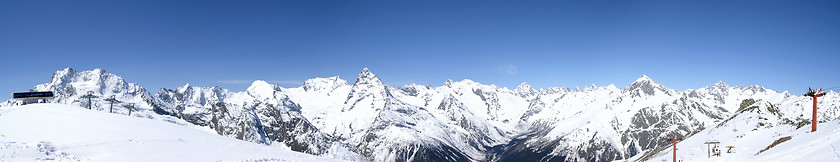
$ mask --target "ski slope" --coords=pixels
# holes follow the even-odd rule
[[[685,161],[840,161],[840,121],[836,119],[818,123],[818,128],[816,132],[811,132],[810,117],[810,112],[802,112],[797,109],[792,109],[793,105],[811,106],[797,103],[803,102],[797,99],[797,102],[759,101],[727,120],[709,128],[677,143],[677,159]],[[652,156],[649,161],[673,161],[673,148],[668,148]],[[708,152],[708,146],[704,143],[710,140],[720,141],[721,156],[710,156]],[[832,104],[826,102],[820,111],[826,112]],[[728,153],[726,146],[735,146],[733,153]],[[643,159],[641,153],[629,160]],[[799,126],[795,123],[806,123]]]
[[[292,151],[288,147],[280,145],[267,146],[217,135],[211,132],[161,121],[90,110],[76,106],[60,104],[33,104],[24,106],[0,107],[0,161],[24,161],[47,160],[72,161],[335,161],[330,159]]]

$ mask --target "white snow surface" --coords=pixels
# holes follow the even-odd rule
[[[704,130],[677,143],[677,160],[692,161],[840,161],[840,119],[836,113],[840,108],[840,97],[830,97],[820,98],[818,105],[818,127],[816,132],[811,132],[812,101],[810,97],[790,96],[786,92],[765,100],[761,100],[750,106],[755,108],[737,112],[729,119]],[[673,147],[668,148],[652,156],[648,161],[673,161]],[[719,141],[721,152],[720,156],[709,156],[707,141]],[[790,136],[790,140],[778,144],[768,149],[775,141]],[[641,153],[627,160],[635,161],[643,158]],[[734,153],[727,153],[728,148],[725,146],[734,146]],[[794,123],[803,122],[807,123],[798,128]],[[836,92],[831,91],[827,95],[836,96]]]
[[[61,104],[32,104],[23,106],[0,107],[0,161],[28,161],[47,160],[70,161],[336,161],[330,159],[292,151],[283,145],[273,145],[269,146],[225,137],[205,131],[182,126],[162,121],[97,111],[93,111],[76,106]]]

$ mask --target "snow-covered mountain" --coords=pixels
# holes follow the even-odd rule
[[[743,87],[730,87],[722,82],[710,87],[680,92],[666,87],[645,76],[641,77],[623,89],[619,89],[612,85],[601,87],[591,86],[582,90],[562,91],[544,91],[529,106],[527,116],[523,117],[529,125],[528,130],[515,137],[496,158],[502,161],[511,161],[519,159],[558,161],[607,161],[625,159],[638,154],[643,154],[651,150],[667,146],[666,139],[675,136],[684,136],[696,133],[728,117],[737,107],[736,101],[746,97],[757,98],[765,98],[778,93],[757,86]]]
[[[580,89],[555,87],[537,90],[525,82],[513,90],[468,80],[457,81],[448,80],[438,87],[412,84],[397,87],[384,84],[381,78],[365,67],[352,84],[338,77],[308,79],[301,87],[285,88],[257,80],[245,91],[233,92],[220,87],[195,87],[188,84],[173,90],[164,88],[152,96],[137,84],[127,83],[117,76],[100,69],[78,72],[68,69],[56,72],[51,83],[39,85],[33,90],[52,90],[58,95],[52,102],[84,106],[87,102],[79,98],[81,92],[93,91],[98,96],[115,96],[122,101],[135,103],[142,108],[139,116],[158,119],[202,129],[210,129],[220,135],[266,145],[283,145],[296,151],[344,160],[403,161],[608,161],[652,156],[671,146],[667,139],[675,136],[690,137],[715,126],[738,114],[743,100],[749,99],[761,101],[792,102],[776,106],[787,109],[797,109],[803,114],[809,104],[796,102],[803,97],[775,91],[758,86],[730,86],[722,81],[708,87],[680,91],[668,88],[644,75],[623,89],[612,85],[599,87],[594,85]],[[831,108],[823,110],[827,115],[822,121],[834,120],[840,111]],[[97,97],[93,102],[98,111],[106,111],[107,102]],[[836,95],[828,95],[825,102],[838,101]]]
[[[0,161],[299,161],[303,162],[318,161],[337,161],[329,159],[292,151],[288,147],[277,145],[267,146],[218,136],[210,130],[191,129],[161,121],[133,117],[117,114],[110,114],[105,111],[92,111],[85,108],[70,105],[49,103],[0,108],[0,157]]]
[[[812,101],[811,97],[791,95],[785,92],[765,99],[745,99],[740,102],[739,107],[734,114],[723,121],[712,126],[677,143],[677,158],[689,161],[835,161],[840,160],[836,147],[840,146],[840,118],[837,113],[840,108],[840,98],[837,97],[838,93],[831,91],[825,97],[821,97],[818,101],[818,128],[816,132],[811,132]],[[647,160],[652,161],[671,160],[673,156],[673,147],[667,147],[648,154],[633,156],[631,160]],[[720,156],[710,156],[710,146],[703,144],[709,141],[719,141]],[[728,153],[726,146],[734,146],[733,153]]]
[[[129,109],[124,105],[129,104],[133,104],[136,109],[130,114],[133,116],[158,119],[181,124],[188,124],[174,117],[160,115],[154,112],[155,104],[153,96],[147,90],[135,83],[126,82],[122,77],[109,73],[103,69],[97,69],[86,71],[77,71],[71,68],[65,68],[54,73],[51,80],[47,83],[37,85],[29,91],[53,91],[55,97],[48,103],[58,103],[81,106],[79,107],[90,107],[99,111],[106,111],[118,114],[129,114]],[[4,101],[1,105],[6,106],[15,105],[12,99]],[[89,103],[88,99],[81,97],[90,93],[97,98],[91,98]],[[113,104],[105,100],[109,98],[114,98],[117,102]]]
[[[337,77],[312,79],[305,82],[304,86],[285,90],[289,95],[293,102],[300,103],[304,117],[312,119],[314,124],[325,132],[330,132],[344,143],[355,146],[356,151],[375,161],[408,160],[487,160],[484,153],[488,148],[506,142],[507,133],[511,133],[517,115],[506,113],[503,118],[496,114],[504,105],[512,108],[521,107],[517,105],[510,105],[508,100],[500,104],[496,93],[504,93],[506,99],[518,99],[520,105],[526,104],[523,98],[516,97],[513,91],[483,85],[467,80],[455,83],[448,81],[447,86],[435,88],[411,84],[401,87],[392,87],[384,85],[379,78],[368,69],[364,69],[354,83],[350,85]],[[507,119],[505,129],[487,122],[501,123],[503,119]]]
[[[295,151],[348,160],[362,159],[359,155],[349,151],[346,147],[339,143],[330,135],[313,126],[301,113],[301,106],[290,100],[280,87],[257,80],[245,92],[234,92],[218,87],[193,87],[188,84],[175,90],[161,89],[155,96],[156,106],[160,114],[170,115],[178,117],[198,126],[205,126],[211,128],[221,135],[257,143],[270,144],[277,142],[282,143]]]

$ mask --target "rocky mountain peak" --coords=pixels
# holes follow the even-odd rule
[[[348,105],[346,105],[344,110],[350,110],[355,108],[357,103],[362,102],[362,100],[369,99],[375,102],[383,102],[378,104],[374,104],[373,109],[377,109],[377,111],[384,106],[384,101],[390,93],[387,88],[375,74],[371,73],[369,69],[364,68],[362,72],[360,73],[349,94],[345,103],[351,103]]]
[[[538,93],[538,91],[534,89],[531,85],[526,82],[522,82],[514,91],[520,96],[525,97],[533,95]]]
[[[643,75],[641,76],[634,81],[634,83],[637,82],[654,82],[651,78],[646,75]]]
[[[521,90],[529,90],[533,89],[531,85],[526,82],[521,83],[516,89],[518,90],[516,91]]]
[[[343,86],[348,85],[347,81],[344,80],[339,78],[338,76],[333,76],[335,77],[323,78],[319,78],[309,79],[305,81],[302,87],[304,90],[309,91],[317,91],[326,90],[331,91],[339,87]]]
[[[714,93],[715,92],[723,94],[728,93],[728,89],[731,87],[729,85],[722,81],[719,81],[711,87],[711,89]]]
[[[364,84],[382,84],[381,80],[379,79],[377,75],[373,74],[368,68],[364,68],[359,74],[357,79],[354,84],[355,87],[355,85]]]
[[[106,70],[99,68],[97,68],[93,70],[92,69],[93,73],[102,74],[109,74]]]
[[[451,79],[447,79],[443,85],[443,86],[448,87],[450,87],[451,89],[453,81]]]
[[[192,86],[188,83],[184,84],[186,85],[180,87],[176,89],[177,91],[182,92],[187,90],[191,88]]]
[[[714,83],[714,87],[729,87],[729,85],[722,81],[717,82],[715,85]]]
[[[55,76],[67,75],[71,73],[75,73],[77,72],[73,69],[69,67],[62,70],[58,71],[55,72],[54,76]]]
[[[642,94],[650,95],[654,95],[656,91],[661,91],[667,93],[668,89],[664,86],[656,82],[647,76],[643,75],[640,77],[628,86],[622,91],[626,92],[630,92],[633,93],[633,96],[639,96]]]

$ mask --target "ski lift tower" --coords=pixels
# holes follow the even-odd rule
[[[715,145],[716,148],[720,142],[716,140],[708,140],[703,144],[707,144],[707,150],[708,158],[712,157],[711,156],[712,151],[711,148],[713,148],[709,146],[714,145]]]
[[[680,138],[672,138],[674,139],[669,140],[673,142],[673,161],[676,162],[676,149],[677,151],[676,145],[677,141],[679,141],[682,139]]]
[[[823,92],[822,93],[822,89],[811,89],[809,86],[809,92],[804,95],[805,96],[809,96],[813,97],[813,106],[812,123],[812,131],[810,132],[815,132],[817,128],[817,98],[823,96],[827,93]]]

